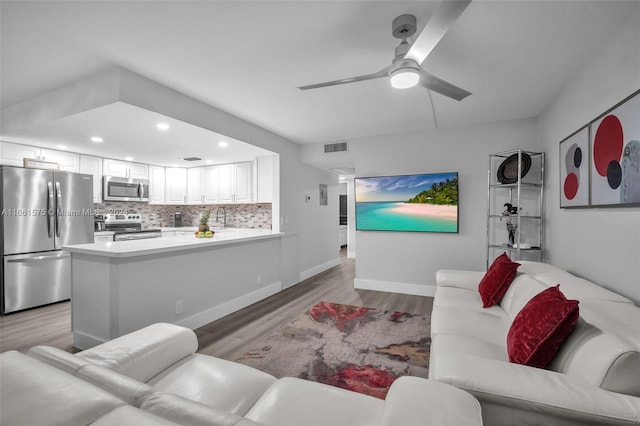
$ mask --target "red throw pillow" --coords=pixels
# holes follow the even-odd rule
[[[498,303],[504,295],[516,275],[517,269],[521,264],[512,262],[505,252],[497,257],[492,264],[480,282],[478,288],[483,304],[485,308],[492,306]]]
[[[561,346],[576,326],[579,317],[578,300],[567,300],[557,285],[541,292],[532,298],[515,317],[507,336],[507,348],[510,362],[536,367],[544,368],[552,359]]]

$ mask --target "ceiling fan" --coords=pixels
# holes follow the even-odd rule
[[[401,15],[394,19],[392,25],[392,33],[395,38],[401,39],[401,43],[395,48],[395,55],[392,64],[375,73],[321,83],[297,87],[301,90],[306,90],[338,85],[386,77],[390,77],[391,85],[396,88],[408,88],[419,84],[428,89],[458,101],[472,94],[467,91],[443,80],[427,72],[420,66],[426,58],[445,35],[449,28],[453,25],[472,0],[444,0],[411,45],[406,39],[416,34],[416,16],[408,14]]]

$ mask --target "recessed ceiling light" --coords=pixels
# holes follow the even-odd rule
[[[66,150],[69,148],[65,145],[57,145],[57,148],[61,150]]]
[[[218,146],[224,148],[228,146],[228,142],[224,141],[220,141],[218,144]]]
[[[97,143],[102,143],[104,141],[102,137],[96,136],[92,137],[91,136],[91,141]]]
[[[133,161],[133,157],[129,156],[126,156],[125,159],[127,161]]]
[[[170,128],[169,124],[164,122],[159,122],[161,123],[157,123],[156,127],[157,129],[162,131],[166,131]]]
[[[213,160],[206,160],[206,164],[213,164]]]

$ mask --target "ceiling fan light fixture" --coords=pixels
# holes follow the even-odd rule
[[[391,72],[390,77],[390,82],[392,87],[398,89],[404,89],[413,87],[417,85],[420,79],[420,76],[416,69],[406,67],[408,68],[400,68]]]

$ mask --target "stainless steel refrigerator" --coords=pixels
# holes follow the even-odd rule
[[[0,227],[2,238],[1,310],[3,314],[64,300],[70,298],[71,275],[70,254],[61,250],[61,246],[93,242],[93,175],[5,166],[0,166],[0,196],[1,204]]]

